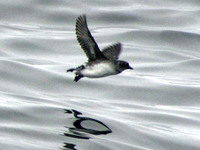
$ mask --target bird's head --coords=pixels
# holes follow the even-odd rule
[[[117,70],[121,71],[119,72],[126,70],[126,69],[130,69],[133,70],[133,69],[129,64],[128,62],[119,60],[118,62],[117,60]]]

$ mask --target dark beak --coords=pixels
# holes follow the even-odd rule
[[[133,68],[129,66],[128,70],[129,69],[134,70]]]

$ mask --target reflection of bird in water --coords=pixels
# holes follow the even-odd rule
[[[65,113],[73,114],[75,118],[75,122],[74,120],[73,125],[75,127],[70,127],[68,128],[70,132],[72,132],[72,134],[70,133],[64,133],[65,136],[81,139],[89,139],[89,137],[85,134],[83,133],[86,133],[96,135],[107,134],[112,132],[112,130],[110,128],[100,121],[98,121],[98,120],[87,117],[80,117],[79,115],[83,114],[75,110],[66,110],[65,108]],[[89,124],[94,123],[98,125],[98,127],[101,127],[101,130],[96,129],[92,129],[84,127],[83,126],[83,121],[85,124]],[[103,127],[103,131],[102,129]]]
[[[67,70],[67,72],[75,72],[76,77],[75,75],[74,81],[78,82],[77,81],[84,77],[93,78],[98,78],[107,76],[111,75],[115,75],[118,74],[127,69],[132,69],[134,68],[130,67],[128,62],[120,60],[118,60],[119,55],[121,51],[121,44],[119,43],[113,45],[106,48],[104,48],[101,52],[96,42],[92,36],[88,28],[87,23],[86,17],[84,14],[83,16],[79,16],[76,22],[76,31],[77,39],[85,53],[88,58],[88,62],[84,65],[82,65],[76,68],[72,68]]]
[[[75,147],[76,145],[68,143],[64,143],[64,146],[63,147],[68,149],[65,150],[77,150]]]
[[[63,147],[68,149],[65,150],[77,150],[75,147],[76,145],[68,143],[64,143],[64,146]]]

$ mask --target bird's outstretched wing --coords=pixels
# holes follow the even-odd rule
[[[87,23],[86,16],[84,15],[82,15],[78,17],[76,21],[76,33],[77,39],[78,41],[85,53],[88,58],[89,63],[90,62],[93,61],[97,59],[106,59],[106,58],[100,50],[97,44],[91,34],[88,28]]]
[[[102,52],[104,55],[105,56],[109,59],[112,59],[117,60],[119,56],[121,51],[121,46],[122,48],[121,43],[116,43],[116,44],[109,46],[103,49]]]

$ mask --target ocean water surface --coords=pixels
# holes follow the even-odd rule
[[[200,16],[200,0],[153,0],[149,1],[141,0],[110,0],[106,1],[90,0],[86,1],[64,0],[0,0],[0,7],[0,125],[0,150],[7,150],[137,150],[200,150],[200,144]],[[100,48],[119,42],[124,46],[120,59],[128,61],[134,70],[128,70],[118,75],[99,79],[82,78],[78,83],[73,82],[74,74],[66,73],[67,69],[80,65],[87,60],[76,39],[75,30],[75,23],[77,16],[86,13],[89,27]]]

